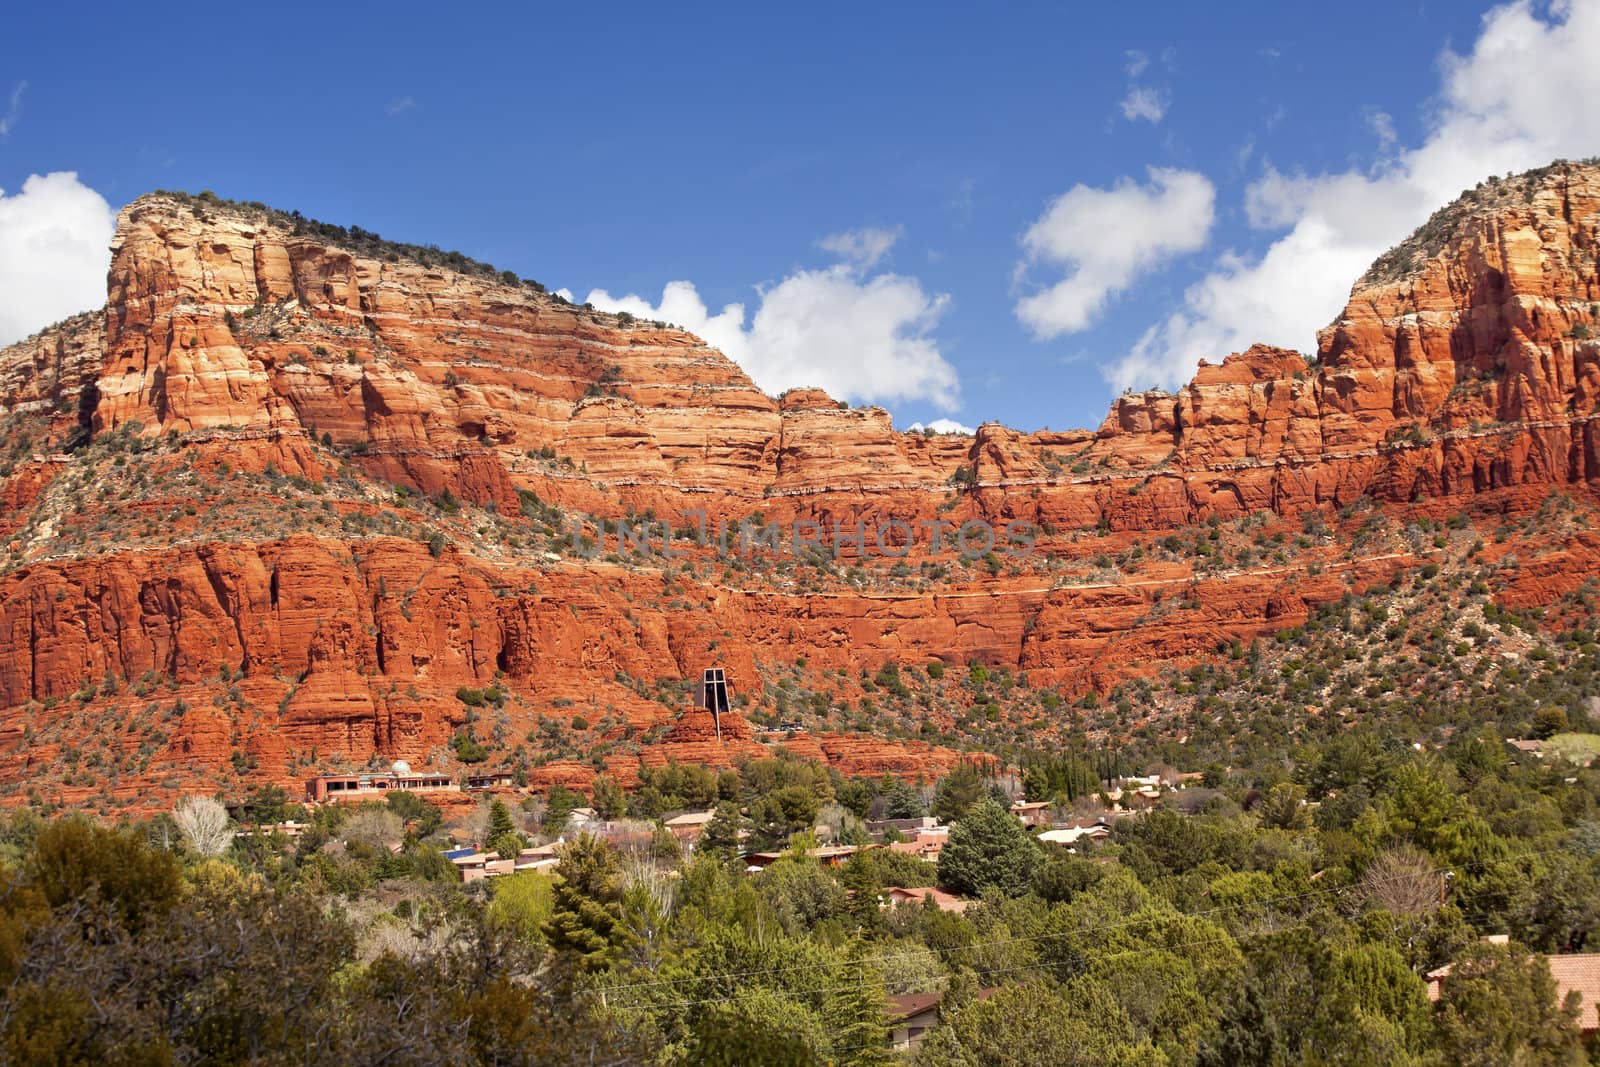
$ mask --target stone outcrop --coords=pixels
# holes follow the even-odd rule
[[[360,445],[360,464],[370,476],[435,493],[448,489],[467,500],[513,505],[512,483],[532,485],[553,501],[597,504],[603,486],[642,508],[707,506],[746,511],[769,492],[826,494],[841,490],[840,463],[862,472],[842,482],[851,491],[938,485],[961,460],[960,449],[895,432],[882,409],[851,410],[814,391],[777,401],[762,394],[736,365],[685,332],[577,307],[513,281],[358,255],[301,233],[270,214],[158,194],[133,202],[118,219],[94,427],[102,431],[137,421],[148,433],[216,427],[273,428],[272,451],[293,454],[299,434],[327,434],[339,445]],[[289,454],[272,457],[281,470],[302,461]],[[570,459],[571,464],[540,463],[539,453]]]
[[[1371,505],[1422,515],[1526,513],[1554,489],[1589,494],[1600,480],[1600,269],[1600,168],[1563,166],[1483,186],[1444,211],[1359,281],[1344,313],[1321,334],[1316,359],[1261,346],[1205,366],[1179,392],[1123,395],[1097,430],[1024,433],[988,423],[973,436],[901,433],[881,408],[849,408],[816,389],[766,397],[735,364],[684,331],[574,306],[518,279],[427,262],[259,209],[159,193],[133,202],[119,217],[105,310],[76,317],[0,353],[0,774],[0,788],[60,763],[83,716],[121,723],[118,790],[227,772],[290,781],[314,768],[396,758],[445,765],[464,732],[504,748],[581,716],[617,774],[672,759],[724,765],[773,748],[743,722],[720,742],[649,694],[647,683],[722,663],[757,707],[774,672],[804,660],[809,678],[852,677],[886,662],[1004,665],[1070,697],[1296,623],[1314,606],[1419,562],[1426,545],[1360,548],[1339,528],[1285,560],[1209,566],[1152,548],[1162,538],[1260,512],[1298,532],[1301,513]],[[823,523],[1029,520],[1044,531],[1030,560],[963,563],[946,550],[883,582],[838,568],[753,565],[690,547],[691,564],[552,551],[563,508],[601,516],[648,514],[684,529],[694,518]],[[950,749],[821,731],[788,738],[785,746],[855,774],[949,766]],[[1506,595],[1528,605],[1566,593],[1598,550],[1576,540],[1508,581]],[[534,769],[555,781],[592,774],[594,763],[559,759]],[[480,712],[460,692],[491,687],[505,699]],[[225,529],[204,520],[237,511],[254,516]]]
[[[1092,443],[1076,447],[1054,438],[1016,436],[1009,458],[992,442],[1010,435],[996,428],[980,432],[978,480],[987,509],[1016,509],[1014,498],[1025,484],[1032,501],[1023,510],[1067,524],[1104,522],[1117,529],[1149,529],[1267,509],[1287,513],[1369,497],[1397,503],[1426,498],[1466,497],[1519,485],[1592,486],[1600,482],[1600,428],[1596,421],[1600,376],[1600,281],[1595,258],[1600,232],[1600,167],[1560,163],[1530,175],[1487,182],[1443,210],[1357,282],[1345,311],[1320,334],[1316,361],[1310,365],[1297,353],[1260,346],[1201,369],[1178,394],[1132,394],[1119,398]],[[1060,463],[1043,472],[1029,454],[1054,448]],[[1135,484],[1156,490],[1146,501],[1121,500]]]

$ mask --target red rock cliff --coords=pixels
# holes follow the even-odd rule
[[[1072,695],[1298,622],[1312,606],[1416,562],[1426,545],[1358,541],[1342,526],[1271,553],[1241,529],[1208,549],[1203,524],[1263,513],[1298,535],[1300,513],[1371,501],[1426,513],[1525,511],[1556,487],[1589,493],[1600,474],[1597,436],[1600,169],[1565,165],[1484,187],[1448,208],[1361,279],[1312,361],[1262,346],[1202,368],[1180,392],[1122,396],[1098,431],[1020,433],[990,423],[973,438],[898,433],[882,409],[848,409],[815,389],[768,398],[731,362],[687,333],[572,306],[512,278],[424,262],[367,240],[340,240],[287,215],[163,194],[140,198],[120,216],[106,306],[0,352],[0,531],[9,541],[0,583],[0,787],[56,776],[92,723],[117,724],[115,787],[130,795],[221,774],[282,780],[379,756],[451,764],[450,742],[468,730],[501,753],[601,751],[616,773],[670,757],[681,735],[657,736],[682,706],[658,685],[720,661],[756,708],[771,711],[776,676],[804,660],[804,678],[851,702],[859,672],[892,661],[1002,664]],[[729,558],[689,546],[686,559],[630,559],[612,540],[589,559],[563,543],[564,509],[688,522],[691,509],[724,519],[914,522],[1026,518],[1044,529],[1032,556],[971,564],[944,553],[834,564]],[[817,750],[854,772],[949,765],[950,752],[828,733]],[[1578,540],[1558,547],[1538,572],[1543,597],[1571,590],[1600,549]]]

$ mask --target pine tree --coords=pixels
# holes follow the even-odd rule
[[[924,815],[924,805],[918,792],[901,779],[895,778],[886,793],[885,816],[891,819],[918,818]]]
[[[627,813],[626,797],[622,789],[613,779],[605,775],[597,775],[594,781],[592,789],[591,803],[600,818],[610,820],[620,818]]]
[[[544,925],[545,938],[555,950],[575,953],[581,969],[592,972],[607,969],[628,940],[628,934],[622,922],[622,873],[615,852],[607,841],[585,833],[563,848],[557,871],[560,880],[555,889],[552,916]]]
[[[846,1067],[877,1067],[893,1062],[888,1043],[889,1031],[884,1009],[886,998],[881,974],[874,968],[853,959],[843,970],[825,997],[822,1007],[822,1017],[825,1028],[832,1037],[833,1063]]]
[[[510,814],[505,804],[499,798],[495,798],[491,801],[489,810],[490,822],[488,833],[488,837],[491,841],[504,835],[515,833],[515,827]]]
[[[991,885],[997,886],[1010,897],[1020,895],[1029,888],[1040,854],[1038,845],[1010,812],[992,798],[986,798],[975,805],[969,813],[952,827],[937,867],[940,883],[960,892],[975,893]]]
[[[962,762],[948,775],[938,782],[931,813],[943,821],[955,821],[965,816],[987,793],[987,784],[985,771],[978,763]]]
[[[558,835],[565,832],[568,821],[580,798],[559,783],[551,787],[548,793],[546,810],[544,816],[544,826],[546,833]]]
[[[880,931],[884,924],[884,916],[880,901],[881,883],[876,871],[864,858],[865,854],[857,854],[846,863],[840,877],[840,882],[849,895],[849,910],[864,931],[870,933]]]
[[[700,851],[731,857],[739,851],[739,834],[743,821],[737,804],[725,800],[717,806],[714,816],[706,825],[697,846]]]

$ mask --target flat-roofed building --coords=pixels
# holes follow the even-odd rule
[[[336,802],[347,799],[363,800],[380,799],[392,791],[424,793],[437,792],[457,792],[461,789],[450,775],[438,773],[414,774],[404,761],[396,761],[391,771],[319,775],[306,781],[306,800],[316,803]]]
[[[516,775],[514,771],[507,770],[468,775],[465,784],[467,789],[472,791],[492,789],[507,789],[516,787]]]

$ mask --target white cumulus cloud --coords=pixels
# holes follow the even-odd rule
[[[1440,59],[1441,90],[1425,112],[1432,118],[1422,144],[1394,151],[1392,122],[1372,119],[1384,158],[1370,168],[1312,175],[1267,170],[1247,191],[1245,207],[1252,226],[1283,233],[1257,258],[1225,253],[1207,276],[1188,290],[1182,308],[1148,330],[1124,358],[1107,369],[1107,377],[1117,388],[1179,383],[1191,375],[1199,359],[1215,360],[1257,341],[1305,350],[1313,349],[1316,330],[1333,320],[1346,302],[1351,284],[1377,256],[1403,238],[1433,211],[1488,176],[1540,166],[1558,157],[1587,157],[1600,147],[1600,2],[1554,2],[1544,13],[1525,0],[1493,9],[1484,16],[1478,38],[1465,56],[1446,51]]]
[[[615,296],[604,290],[592,290],[585,299],[596,307],[674,323],[697,334],[735,360],[763,390],[774,394],[793,387],[819,387],[842,399],[879,402],[927,401],[947,411],[957,407],[960,386],[955,368],[944,359],[933,332],[948,302],[947,295],[927,293],[917,279],[890,273],[870,274],[870,265],[887,251],[866,238],[840,242],[832,249],[848,261],[826,268],[795,271],[773,286],[759,291],[759,304],[746,326],[746,305],[732,302],[715,312],[708,308],[691,281],[668,282],[658,303],[634,294]]]
[[[818,242],[818,247],[862,268],[872,268],[891,250],[902,234],[901,228],[889,229],[867,227],[829,235]]]
[[[72,314],[102,306],[106,297],[106,278],[110,260],[109,246],[114,228],[114,214],[104,197],[79,181],[75,172],[57,172],[27,177],[19,193],[8,195],[0,189],[0,345],[9,344]]]
[[[975,435],[975,429],[971,427],[947,418],[932,419],[925,424],[921,422],[914,423],[906,428],[906,432],[917,433],[927,431],[937,434],[954,434],[970,436]]]
[[[1120,104],[1120,109],[1124,118],[1129,121],[1144,120],[1154,124],[1160,122],[1165,115],[1168,105],[1168,99],[1165,93],[1154,88],[1133,86]]]
[[[1146,121],[1157,125],[1165,117],[1171,102],[1170,93],[1164,89],[1139,84],[1139,80],[1151,67],[1151,56],[1143,50],[1129,50],[1124,53],[1124,69],[1129,79],[1127,92],[1118,106],[1125,121]],[[1159,57],[1162,68],[1170,72],[1175,65],[1176,50],[1169,47],[1162,50]]]
[[[1127,178],[1104,190],[1080,184],[1055,199],[1021,238],[1028,261],[1018,269],[1025,272],[1028,264],[1049,263],[1067,266],[1067,277],[1018,301],[1014,313],[1042,340],[1089,327],[1112,295],[1122,292],[1137,276],[1158,265],[1163,257],[1194,251],[1204,245],[1214,220],[1215,189],[1210,181],[1198,172],[1151,167],[1146,185]]]

